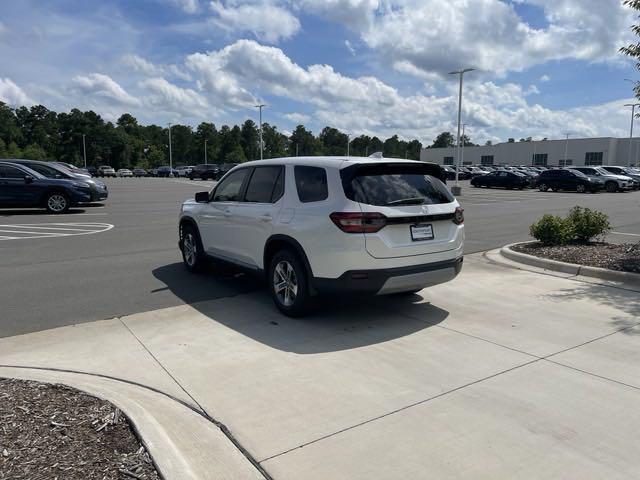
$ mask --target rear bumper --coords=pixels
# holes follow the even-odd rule
[[[461,272],[463,261],[463,256],[456,259],[411,266],[385,269],[347,271],[339,277],[335,279],[317,277],[312,280],[315,291],[321,294],[356,293],[381,295],[415,290],[447,282],[454,279]]]

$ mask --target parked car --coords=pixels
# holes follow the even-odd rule
[[[590,177],[598,178],[604,182],[604,187],[607,192],[614,192],[630,190],[635,188],[634,182],[632,178],[627,176],[614,174],[600,167],[581,167],[577,166],[571,168]]]
[[[161,177],[177,177],[178,175],[176,170],[168,166],[162,166],[156,169],[156,176]]]
[[[97,176],[100,177],[116,177],[116,171],[110,166],[99,166],[97,170]]]
[[[190,174],[194,167],[192,166],[179,166],[175,169],[177,172],[178,176],[182,177],[186,177]]]
[[[82,203],[89,203],[91,199],[91,186],[83,180],[73,179],[58,179],[48,178],[25,166],[10,162],[0,161],[0,208],[45,208],[51,213],[57,214],[66,212],[70,207]]]
[[[557,169],[553,170],[547,170],[541,173],[538,180],[538,187],[540,191],[545,192],[550,189],[554,191],[563,190],[577,191],[579,193],[583,193],[588,191],[594,193],[604,188],[604,182],[596,178],[590,178],[582,173],[575,170],[563,169]]]
[[[504,171],[498,171],[476,177],[471,179],[471,185],[475,187],[500,188],[513,189],[515,188],[521,190],[531,185],[528,177],[519,173]]]
[[[97,175],[97,168],[93,166],[89,166],[88,168],[87,166],[87,173],[93,177],[96,177]]]
[[[132,172],[135,177],[145,177],[148,175],[146,170],[145,170],[141,168],[134,168]]]
[[[412,292],[453,279],[461,271],[464,242],[463,209],[438,177],[443,177],[441,166],[422,162],[390,159],[321,157],[315,158],[292,157],[248,162],[231,170],[211,192],[200,192],[182,205],[179,223],[179,243],[186,269],[196,272],[205,265],[208,257],[219,258],[264,274],[275,305],[286,315],[297,316],[307,312],[315,295],[342,293],[386,294]]]
[[[236,163],[224,163],[220,165],[219,170],[219,177],[223,176],[229,171],[240,164]]]
[[[90,202],[96,202],[108,199],[108,190],[106,185],[99,180],[96,180],[83,174],[77,173],[66,168],[58,162],[48,162],[32,160],[16,159],[8,159],[9,162],[24,166],[36,172],[45,177],[52,179],[59,179],[76,180],[87,183],[91,188],[91,195]]]
[[[189,174],[189,178],[192,180],[199,178],[203,180],[215,180],[219,179],[221,175],[219,166],[214,164],[201,164],[194,167]]]
[[[640,172],[630,167],[610,166],[602,166],[601,168],[613,174],[627,176],[634,180],[634,188],[640,188]]]
[[[157,177],[157,168],[151,168],[153,169],[149,169],[145,172],[147,172],[147,176],[152,177]]]
[[[117,176],[120,177],[132,177],[134,176],[133,172],[129,169],[122,168],[117,171]]]
[[[464,167],[460,167],[458,170],[457,166],[453,166],[451,167],[455,172],[457,169],[458,173],[458,179],[461,180],[469,180],[471,177],[471,173]],[[455,174],[453,178],[454,180],[455,178]]]

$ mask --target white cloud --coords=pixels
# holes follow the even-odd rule
[[[219,27],[232,32],[250,32],[260,40],[270,43],[276,43],[281,40],[290,38],[300,30],[300,21],[287,10],[279,6],[268,3],[254,3],[239,5],[225,5],[219,1],[212,1],[210,6],[215,15],[213,22]]]
[[[199,9],[199,4],[198,0],[170,0],[172,3],[180,8],[186,13],[192,14],[196,13]]]
[[[162,75],[163,71],[162,67],[157,67],[152,63],[145,59],[137,55],[133,54],[126,54],[122,59],[124,64],[130,67],[134,70],[142,73],[148,76],[155,76]]]
[[[501,0],[365,0],[298,0],[296,4],[344,24],[360,34],[363,40],[369,47],[378,51],[392,64],[410,63],[418,70],[443,74],[461,66],[471,66],[501,75],[509,71],[519,71],[550,60],[574,59],[591,61],[620,60],[617,51],[630,37],[629,27],[633,19],[632,13],[617,0],[513,0],[518,2],[542,7],[548,24],[545,28],[535,28],[519,15],[511,3]]]
[[[294,112],[295,113],[291,113],[285,114],[282,116],[295,123],[299,124],[303,124],[309,122],[310,118],[308,115]]]
[[[539,81],[543,83],[549,82],[551,79],[551,77],[549,75],[545,74],[540,77]]]
[[[143,89],[146,93],[144,99],[145,103],[158,107],[162,110],[175,112],[187,117],[199,117],[204,116],[208,108],[210,108],[206,99],[196,91],[179,87],[169,82],[163,78],[157,77],[144,80],[139,83],[139,87]]]
[[[355,78],[344,76],[327,65],[311,65],[305,68],[296,64],[278,48],[261,45],[253,41],[241,40],[216,51],[191,55],[186,62],[199,77],[203,91],[222,99],[227,89],[232,98],[247,96],[255,101],[250,91],[258,88],[270,95],[296,101],[317,108],[312,117],[305,119],[294,114],[283,115],[289,120],[306,122],[312,119],[314,128],[330,125],[355,134],[364,133],[372,135],[389,136],[397,133],[406,138],[418,138],[427,143],[440,131],[454,129],[457,107],[456,87],[450,86],[447,95],[439,96],[420,94],[402,95],[396,89],[374,77],[367,76]],[[553,110],[527,101],[527,97],[539,92],[534,85],[524,87],[514,83],[474,82],[467,83],[463,112],[465,120],[473,125],[478,139],[538,136],[555,137],[570,126],[579,136],[623,134],[625,121],[616,102],[566,111]],[[594,118],[607,118],[608,122],[593,122]]]
[[[349,40],[345,40],[345,42],[344,43],[347,49],[353,57],[354,56],[356,55],[356,51]]]
[[[90,97],[98,97],[107,99],[125,105],[135,106],[140,104],[139,100],[126,92],[121,86],[110,77],[106,75],[98,73],[93,73],[85,76],[80,75],[73,78],[73,83],[78,92]]]
[[[13,107],[28,106],[35,104],[35,103],[24,91],[9,78],[0,78],[0,101],[1,101]]]

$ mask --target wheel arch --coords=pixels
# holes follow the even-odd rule
[[[184,216],[180,218],[179,225],[179,245],[181,250],[182,248],[183,235],[184,227],[187,225],[192,226],[196,231],[199,236],[200,234],[199,229],[197,223],[193,217],[189,216]]]
[[[271,258],[281,249],[288,249],[297,254],[302,261],[306,271],[310,290],[312,294],[315,294],[315,290],[313,287],[313,272],[307,256],[301,244],[296,240],[289,236],[281,234],[274,234],[266,240],[263,255],[263,268],[266,277],[268,271]]]
[[[63,187],[53,186],[46,189],[42,194],[39,201],[39,205],[46,206],[48,196],[53,193],[61,193],[66,197],[70,205],[72,202],[72,196],[70,192]]]

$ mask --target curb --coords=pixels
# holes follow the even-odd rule
[[[640,274],[612,270],[557,261],[556,260],[546,259],[531,255],[518,252],[510,248],[516,245],[522,245],[535,242],[522,242],[506,245],[500,249],[500,254],[506,258],[513,261],[531,266],[553,271],[574,275],[586,276],[605,280],[632,284],[637,287],[640,286]]]

